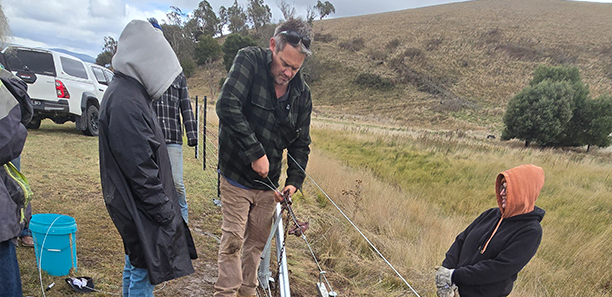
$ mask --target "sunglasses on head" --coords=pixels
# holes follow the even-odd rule
[[[285,35],[288,42],[294,46],[298,46],[300,42],[303,44],[306,49],[309,49],[311,42],[310,38],[301,35],[295,31],[290,30],[292,31],[282,31],[277,34],[280,35]]]

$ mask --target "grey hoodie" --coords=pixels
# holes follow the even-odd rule
[[[165,92],[175,79],[181,73],[182,68],[174,52],[160,30],[153,27],[149,22],[140,20],[132,20],[125,28],[121,34],[118,42],[117,51],[112,60],[112,65],[115,70],[135,79],[143,85],[153,100],[157,99]]]

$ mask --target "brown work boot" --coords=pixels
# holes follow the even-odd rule
[[[257,297],[257,295],[247,295],[249,296],[238,294],[240,293],[236,293],[236,297]]]
[[[32,236],[22,236],[24,237],[20,237],[21,245],[25,247],[34,247],[33,239]]]

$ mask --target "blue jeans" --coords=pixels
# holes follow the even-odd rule
[[[150,283],[148,270],[143,268],[137,268],[132,265],[129,260],[129,256],[125,254],[125,264],[123,274],[123,297],[152,297],[155,286]]]
[[[19,267],[16,255],[15,247],[10,240],[0,242],[0,263],[2,263],[0,266],[0,296],[4,297],[17,296],[23,296],[21,282]]]
[[[178,195],[179,201],[180,206],[183,219],[188,223],[188,207],[186,197],[186,193],[184,184],[183,179],[183,152],[182,145],[178,144],[171,143],[167,143],[167,148],[172,169],[172,173],[175,186]]]

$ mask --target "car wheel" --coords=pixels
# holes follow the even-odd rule
[[[98,108],[94,105],[89,105],[87,109],[86,116],[86,128],[83,132],[83,134],[90,136],[98,136],[98,122],[99,112]]]
[[[27,129],[39,129],[42,121],[40,117],[34,116],[26,126]]]

